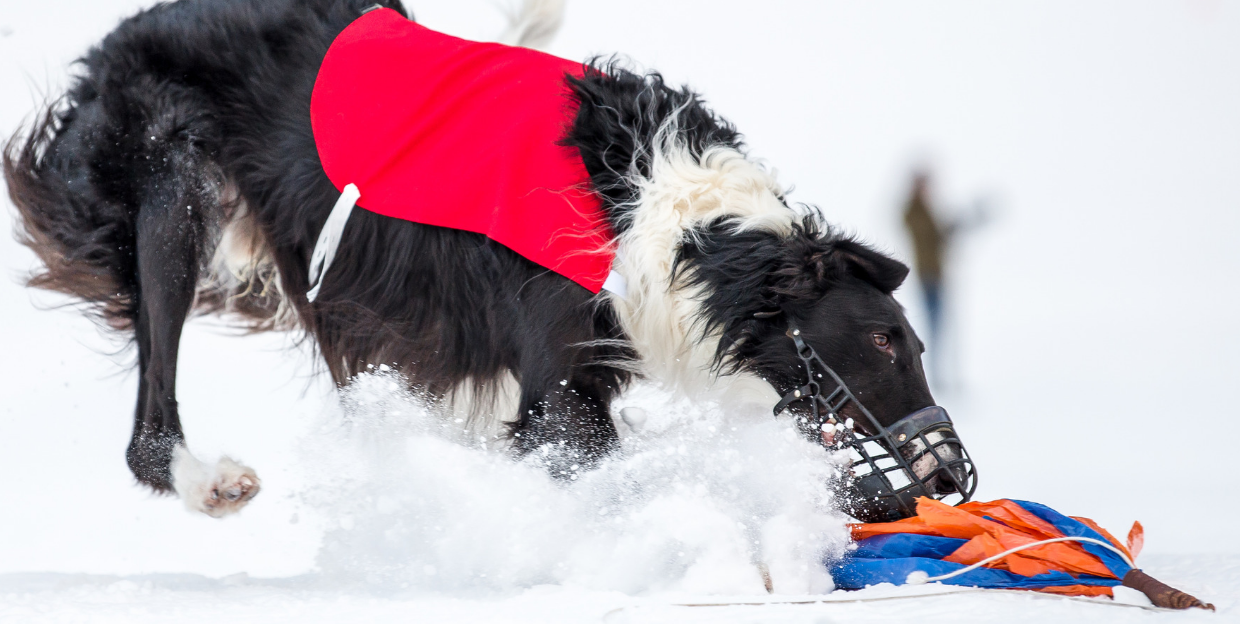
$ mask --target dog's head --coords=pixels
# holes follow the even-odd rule
[[[820,226],[820,218],[812,213],[786,232],[755,230],[738,231],[723,220],[700,230],[693,243],[682,247],[679,279],[700,288],[706,334],[720,337],[715,360],[721,372],[748,372],[767,380],[781,395],[805,383],[806,373],[787,332],[791,324],[799,328],[806,341],[840,377],[883,426],[889,426],[907,415],[934,404],[920,359],[924,347],[892,293],[910,272],[904,264],[857,241]],[[817,437],[816,424],[805,429],[808,436]]]
[[[796,211],[787,204],[785,191],[769,170],[748,158],[736,128],[709,110],[693,90],[669,88],[658,74],[636,75],[612,64],[570,82],[581,108],[565,144],[578,148],[618,239],[620,265],[633,288],[627,297],[612,298],[619,320],[647,374],[676,386],[681,378],[700,382],[702,368],[713,366],[715,373],[746,373],[763,379],[782,395],[807,438],[835,447],[850,437],[823,428],[841,426],[846,432],[850,417],[861,437],[886,448],[884,463],[898,454],[906,461],[899,468],[916,488],[898,491],[904,508],[915,496],[971,491],[972,469],[943,409],[922,411],[934,405],[921,363],[922,345],[892,293],[908,275],[907,266],[851,238],[829,230],[817,210]],[[808,401],[834,373],[851,393],[847,402],[835,402],[814,413],[823,401]],[[888,491],[903,486],[887,482]],[[871,468],[885,474],[886,465]]]

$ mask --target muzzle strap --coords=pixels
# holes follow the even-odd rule
[[[791,404],[809,396],[813,390],[812,386],[808,385],[804,385],[785,395],[776,405],[773,410],[775,415],[779,415]]]

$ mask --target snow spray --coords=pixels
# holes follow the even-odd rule
[[[822,593],[834,588],[822,561],[840,557],[849,541],[845,517],[836,510],[834,490],[841,468],[820,445],[804,440],[787,420],[771,420],[768,407],[739,408],[697,404],[648,388],[637,388],[616,403],[631,409],[617,421],[623,448],[590,471],[568,463],[569,476],[552,479],[545,464],[556,460],[553,446],[516,461],[490,436],[480,435],[415,392],[394,371],[377,371],[359,376],[341,395],[341,409],[332,411],[302,445],[309,481],[300,497],[308,512],[325,525],[317,564],[325,580],[387,589],[452,593],[518,590],[541,584],[562,584],[620,592],[763,593],[765,569],[776,593]],[[639,427],[624,424],[635,419],[634,406],[643,413]]]

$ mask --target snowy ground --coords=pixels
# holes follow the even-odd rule
[[[0,472],[8,477],[0,515],[0,622],[311,621],[375,620],[556,622],[833,621],[1114,621],[1238,617],[1240,546],[1232,459],[1240,412],[1230,399],[1236,376],[1240,211],[1240,81],[1240,7],[1210,0],[1147,2],[864,3],[575,0],[553,52],[572,59],[619,50],[705,92],[796,189],[795,199],[821,204],[833,220],[900,254],[907,254],[895,211],[910,163],[929,158],[939,170],[938,194],[946,205],[964,206],[980,193],[995,196],[1000,217],[957,255],[955,369],[939,392],[981,468],[981,498],[1025,497],[1121,531],[1137,518],[1147,527],[1146,571],[1218,605],[1221,614],[1169,614],[1030,595],[972,594],[816,605],[687,607],[672,604],[800,598],[825,586],[808,559],[841,548],[842,525],[819,486],[825,465],[761,411],[684,405],[647,389],[625,399],[651,408],[651,428],[626,438],[627,457],[561,489],[531,466],[515,466],[451,440],[423,419],[415,402],[384,392],[381,375],[341,407],[326,380],[281,336],[238,337],[208,319],[192,322],[183,339],[178,394],[190,443],[201,456],[227,452],[259,469],[265,490],[241,515],[221,521],[196,516],[133,485],[123,461],[137,382],[111,343],[70,310],[43,310],[64,300],[28,292],[17,283],[34,262],[29,252],[0,236],[0,347]],[[7,134],[63,84],[67,63],[145,1],[54,0],[0,4],[0,127]],[[410,3],[427,24],[477,39],[498,31],[502,20],[486,0]],[[751,562],[769,562],[779,595],[765,596]],[[901,597],[932,590],[875,588],[864,596]],[[914,283],[900,293],[919,322]]]
[[[6,594],[0,608],[0,618],[15,622],[71,622],[180,623],[251,622],[276,623],[405,621],[414,616],[420,622],[566,623],[601,622],[608,624],[649,623],[753,623],[826,624],[854,622],[1102,622],[1200,621],[1205,622],[1235,621],[1234,610],[1225,607],[1219,615],[1200,611],[1155,613],[1130,606],[1089,599],[1070,600],[1038,594],[1007,592],[934,594],[938,592],[979,590],[922,589],[915,592],[878,587],[847,595],[778,597],[750,595],[634,597],[617,592],[588,591],[565,586],[537,586],[511,597],[474,596],[469,598],[414,594],[372,594],[339,590],[304,579],[267,580],[232,577],[213,579],[195,575],[147,575],[122,578],[78,575],[24,574],[2,578]],[[1188,558],[1183,563],[1194,566],[1218,563],[1207,558]],[[1233,566],[1228,585],[1234,589],[1240,581]],[[742,602],[748,604],[720,606],[720,602]],[[781,600],[801,604],[777,604]]]

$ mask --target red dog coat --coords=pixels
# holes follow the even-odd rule
[[[360,192],[359,206],[376,213],[410,221],[480,233],[597,294],[608,277],[614,255],[612,235],[577,149],[560,145],[577,112],[564,79],[567,74],[582,76],[583,65],[524,48],[467,41],[429,30],[386,8],[367,12],[344,29],[331,44],[317,75],[311,101],[311,123],[318,153],[327,176],[340,191],[352,183]]]

